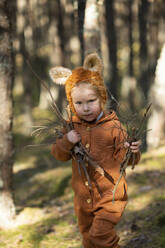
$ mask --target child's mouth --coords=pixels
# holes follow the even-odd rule
[[[93,114],[87,114],[89,115],[84,115],[83,117],[85,120],[92,121],[94,117],[93,118]]]
[[[89,117],[93,115],[91,114],[86,114],[88,115],[84,115],[84,117]]]

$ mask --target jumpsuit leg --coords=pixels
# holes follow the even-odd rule
[[[105,215],[103,211],[100,211],[94,215],[93,213],[80,210],[78,215],[78,219],[79,229],[82,235],[83,241],[83,247],[86,248],[119,248],[120,246],[118,245],[119,237],[118,237],[114,228],[116,223],[114,223],[114,217],[112,217],[113,221]],[[113,215],[113,213],[110,214]],[[116,222],[116,217],[115,220]]]
[[[91,242],[89,238],[89,231],[91,227],[93,221],[94,215],[89,211],[85,211],[81,209],[78,213],[77,218],[78,216],[78,224],[80,232],[82,236],[82,238],[83,248],[94,248],[94,247]]]
[[[104,217],[98,215],[98,216],[96,215],[93,220],[93,222],[91,228],[90,228],[88,237],[91,242],[93,246],[90,248],[117,248],[119,247],[118,243],[119,239],[114,228],[115,225],[109,220],[104,218]]]

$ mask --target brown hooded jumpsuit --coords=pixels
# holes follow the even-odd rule
[[[112,204],[112,191],[117,180],[120,174],[120,165],[125,156],[126,150],[123,145],[125,138],[125,134],[121,125],[114,111],[109,114],[105,114],[100,120],[95,123],[90,123],[82,121],[76,116],[73,117],[74,128],[81,136],[81,142],[86,148],[93,159],[95,161],[109,174],[110,180],[101,175],[88,165],[86,165],[92,184],[92,193],[89,189],[88,182],[83,172],[79,173],[77,162],[72,158],[72,186],[75,194],[74,201],[75,212],[78,218],[78,225],[83,238],[83,244],[85,248],[119,248],[118,244],[119,238],[115,232],[114,227],[119,221],[126,205],[127,201],[127,185],[124,177],[122,177],[117,189],[115,196],[115,202]],[[71,159],[71,149],[75,145],[68,141],[66,134],[65,134],[61,139],[57,139],[52,148],[52,154],[57,160],[66,161]],[[136,156],[136,163],[139,161],[140,155],[139,152]]]

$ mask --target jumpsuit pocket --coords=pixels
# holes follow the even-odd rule
[[[96,188],[95,192],[95,196],[96,202],[99,200],[104,197],[108,198],[112,200],[113,196],[113,192],[115,185],[115,184],[114,184],[106,178],[104,176],[100,176],[96,181],[97,186],[94,188]],[[128,197],[127,196],[127,184],[124,178],[122,178],[115,192],[115,200],[126,201]],[[116,179],[115,183],[118,181]]]
[[[123,201],[127,200],[127,185],[125,181],[121,180],[117,187],[115,192],[114,192],[115,194],[115,200],[119,200]],[[114,190],[114,188],[112,189]]]
[[[95,188],[97,192],[95,192],[97,200],[98,200],[104,196],[107,195],[112,195],[113,186],[112,182],[105,177],[105,176],[100,175],[96,178],[98,179],[95,179]]]
[[[128,199],[127,190],[127,183],[124,183],[123,187],[124,185],[124,193],[123,200],[127,200]]]

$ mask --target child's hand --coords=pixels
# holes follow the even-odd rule
[[[140,140],[133,142],[130,144],[127,142],[124,143],[124,147],[126,148],[130,148],[132,153],[136,153],[140,151],[141,140]]]
[[[73,130],[69,131],[67,134],[67,138],[71,143],[75,144],[81,140],[81,136],[80,135],[77,131]]]

